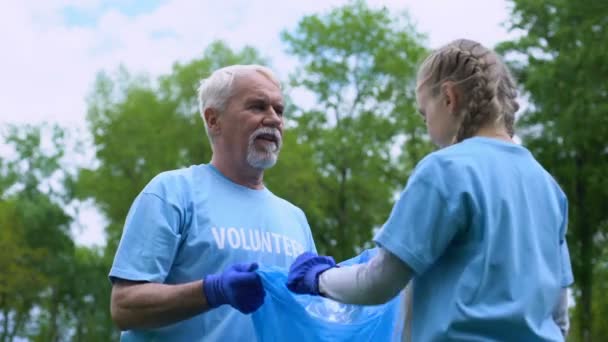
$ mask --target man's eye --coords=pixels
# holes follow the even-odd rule
[[[254,104],[256,105],[252,105],[250,108],[257,111],[264,111],[266,108],[267,107],[263,104]]]

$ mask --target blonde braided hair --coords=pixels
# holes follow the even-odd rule
[[[419,86],[427,84],[431,86],[431,92],[433,96],[439,95],[441,85],[447,81],[451,81],[459,88],[462,98],[462,103],[455,114],[460,117],[461,122],[454,139],[454,144],[475,135],[481,127],[490,123],[502,123],[511,137],[514,133],[515,114],[520,107],[516,100],[517,94],[517,87],[509,70],[496,53],[477,42],[465,39],[459,39],[448,44],[431,53],[422,64],[418,74]]]

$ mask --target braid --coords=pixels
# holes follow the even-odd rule
[[[425,76],[424,82],[429,82],[432,86],[434,96],[439,95],[440,86],[446,81],[452,81],[460,88],[462,103],[454,114],[460,117],[460,125],[453,140],[456,143],[473,136],[478,132],[480,128],[489,123],[502,123],[511,137],[514,132],[515,113],[518,109],[516,85],[509,71],[494,52],[471,40],[462,39],[453,42],[437,50],[427,58],[420,69],[419,78]]]
[[[503,106],[503,120],[508,133],[512,137],[514,134],[515,113],[519,110],[519,104],[516,99],[518,94],[516,85],[511,74],[508,69],[504,66],[502,76],[499,81],[499,84],[497,88],[497,92]]]
[[[490,75],[492,65],[486,62],[486,57],[490,52],[482,48],[481,53],[475,53],[475,48],[482,46],[477,42],[475,45],[468,47],[466,51],[472,56],[473,64],[473,72],[467,83],[470,83],[469,100],[466,106],[460,111],[462,116],[460,126],[455,137],[455,142],[459,142],[475,135],[482,126],[487,123],[488,117],[486,115],[491,108],[495,97],[495,88]],[[459,47],[462,48],[463,42],[461,42]]]

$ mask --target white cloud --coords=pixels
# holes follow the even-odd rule
[[[167,72],[175,61],[186,61],[196,57],[213,40],[222,39],[235,49],[247,44],[255,46],[273,61],[274,68],[281,77],[287,77],[295,65],[293,60],[285,55],[279,34],[284,29],[293,29],[303,15],[326,10],[347,2],[342,0],[310,1],[294,3],[286,1],[248,1],[244,0],[222,1],[169,0],[145,14],[128,16],[115,9],[109,9],[99,15],[97,22],[85,27],[69,27],[65,25],[62,9],[69,5],[90,14],[103,8],[101,0],[60,0],[40,1],[31,0],[21,2],[13,1],[3,5],[0,15],[0,42],[4,52],[0,56],[0,122],[31,122],[50,121],[83,128],[86,109],[85,97],[90,90],[96,73],[101,69],[112,70],[122,63],[131,71],[142,71],[155,75]],[[408,0],[369,0],[373,6],[385,5],[394,10],[408,9],[419,30],[428,34],[431,46],[435,47],[455,38],[470,37],[492,47],[497,42],[508,38],[506,31],[498,25],[507,18],[506,2],[502,0],[453,1],[449,0],[422,1]],[[96,237],[81,241],[94,241],[101,238],[98,227],[100,220],[95,219]]]
[[[77,203],[67,210],[75,219],[71,229],[75,238],[75,242],[80,245],[91,246],[101,246],[105,245],[106,237],[104,228],[108,222],[100,213],[92,201],[88,201],[81,203]]]
[[[420,1],[410,0],[406,2],[414,22],[420,31],[428,34],[430,46],[434,48],[458,38],[467,38],[476,40],[487,46],[492,47],[498,42],[508,39],[510,36],[502,25],[508,18],[507,2],[502,0],[494,0],[458,1],[446,0]]]
[[[99,1],[54,0],[56,1],[13,3],[5,8],[0,16],[3,28],[0,39],[6,52],[0,58],[0,94],[3,106],[0,110],[0,117],[20,122],[45,120],[82,124],[85,110],[84,98],[92,83],[95,73],[101,69],[112,69],[123,62],[129,69],[157,74],[169,71],[171,65],[175,60],[187,61],[200,53],[208,43],[215,39],[223,39],[235,48],[252,43],[273,60],[278,73],[283,77],[288,74],[293,64],[284,54],[279,35],[280,30],[294,27],[302,15],[326,10],[345,2],[336,0],[321,2],[302,2],[295,7],[291,2],[277,1],[255,2],[245,1],[204,1],[176,0],[168,1],[150,13],[130,18],[114,9],[104,12],[94,27],[67,27],[62,24],[61,7],[68,5],[91,10],[99,7]],[[498,24],[507,18],[506,5],[503,0],[456,2],[448,0],[427,1],[386,1],[372,0],[373,5],[384,5],[397,10],[408,8],[420,31],[428,32],[432,47],[456,38],[466,36],[490,45],[509,36]],[[169,32],[160,38],[153,33]]]

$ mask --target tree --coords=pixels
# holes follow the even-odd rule
[[[104,256],[103,249],[94,249],[83,247],[76,247],[74,261],[70,268],[70,274],[72,278],[70,293],[70,300],[67,304],[72,315],[69,324],[73,334],[71,338],[75,341],[115,341],[119,339],[119,333],[114,327],[109,312],[111,285],[109,280],[105,281],[108,275],[108,265],[111,261],[108,256]]]
[[[422,36],[415,32],[406,15],[394,16],[385,9],[371,9],[362,1],[356,1],[325,14],[304,17],[293,31],[285,31],[281,37],[288,46],[288,52],[298,58],[302,65],[292,76],[292,86],[308,91],[317,98],[311,109],[299,109],[294,116],[296,126],[292,133],[300,147],[308,174],[300,180],[305,181],[299,187],[308,187],[296,195],[285,188],[283,195],[302,207],[307,214],[320,252],[329,253],[339,259],[345,259],[369,245],[372,229],[382,224],[388,217],[396,190],[403,185],[413,164],[430,150],[422,120],[415,115],[415,78],[417,66],[426,50],[421,46]],[[282,173],[283,160],[276,170],[271,170],[269,180],[274,183],[274,175]],[[295,154],[285,152],[284,157],[291,159]],[[395,146],[403,148],[395,153]],[[405,139],[402,146],[396,145]]]
[[[0,250],[0,267],[3,271],[3,275],[0,279],[0,307],[1,329],[0,341],[11,341],[20,334],[29,318],[29,314],[32,308],[37,301],[40,293],[48,285],[49,281],[47,277],[39,273],[36,265],[40,264],[45,258],[45,251],[28,246],[24,234],[25,228],[17,213],[16,200],[2,200],[0,204]]]
[[[608,291],[608,248],[602,248],[601,251],[602,254],[597,258],[598,262],[594,265],[593,284],[594,297],[592,301],[593,328],[592,339],[595,340],[601,337],[608,336],[608,327],[605,323],[604,319],[608,313],[608,296],[602,295]],[[573,325],[573,331],[578,332],[580,337],[580,320],[576,320]],[[605,225],[602,229],[604,231],[608,230],[608,226]]]
[[[0,262],[7,275],[6,280],[0,282],[0,300],[2,304],[2,315],[3,325],[2,340],[13,340],[16,336],[38,338],[49,341],[59,340],[68,333],[65,325],[61,323],[65,307],[63,303],[70,296],[67,270],[72,260],[74,245],[69,232],[70,217],[62,208],[66,204],[61,184],[66,176],[62,169],[64,131],[58,127],[34,126],[26,125],[21,127],[8,125],[5,140],[8,146],[12,146],[17,157],[3,160],[0,175],[2,187],[0,194],[0,221],[2,228],[0,235]]]
[[[581,341],[602,340],[605,335],[599,334],[593,318],[594,276],[601,256],[605,255],[606,230],[608,218],[604,205],[608,199],[608,145],[605,139],[608,134],[608,86],[605,81],[608,76],[608,51],[601,42],[608,41],[608,7],[602,2],[587,0],[575,2],[558,0],[539,1],[533,0],[514,0],[511,12],[510,28],[524,33],[520,38],[502,44],[498,47],[508,57],[522,82],[532,104],[520,121],[524,142],[547,169],[556,177],[569,198],[570,211],[568,241],[570,246],[575,279],[575,288],[578,337]]]

